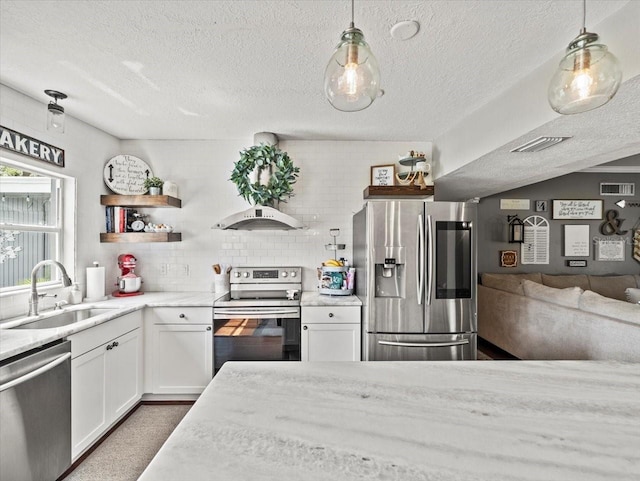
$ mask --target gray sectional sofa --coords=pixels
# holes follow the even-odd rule
[[[549,275],[538,273],[525,274],[481,274],[481,283],[478,287],[478,336],[521,359],[534,360],[616,360],[640,362],[640,305],[636,301],[640,288],[640,276],[625,276]]]

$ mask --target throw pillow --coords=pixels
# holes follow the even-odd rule
[[[580,309],[610,318],[618,319],[640,325],[640,305],[636,305],[602,296],[592,291],[585,291],[580,298]]]
[[[526,280],[524,280],[522,284],[525,296],[562,306],[577,309],[579,308],[579,299],[583,292],[581,288],[575,286],[561,289],[554,288]]]
[[[632,288],[637,287],[635,278],[631,275],[607,276],[600,276],[593,275],[589,276],[590,288],[593,291],[603,296],[624,301],[626,300],[625,289],[630,287]]]
[[[481,276],[481,284],[484,286],[508,292],[519,295],[524,295],[524,292],[522,288],[522,281],[526,279],[536,282],[541,283],[541,273],[535,273],[511,274],[491,273],[483,273]]]
[[[560,289],[577,286],[584,290],[590,289],[589,279],[587,275],[552,275],[542,274],[542,283],[547,286]]]
[[[630,302],[634,304],[640,304],[640,288],[627,288],[625,291],[626,297],[628,302]]]

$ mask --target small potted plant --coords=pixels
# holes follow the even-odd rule
[[[148,191],[149,195],[159,195],[164,182],[163,180],[157,177],[151,177],[144,180],[144,186]]]

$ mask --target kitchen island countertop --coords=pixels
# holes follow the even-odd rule
[[[0,361],[65,337],[145,307],[212,307],[214,301],[226,293],[196,292],[147,292],[143,295],[126,297],[112,297],[104,301],[65,306],[64,310],[72,310],[86,306],[91,306],[117,309],[111,312],[62,327],[45,329],[11,329],[15,324],[23,324],[22,320],[4,320],[0,326]],[[34,321],[51,314],[49,310],[38,316],[34,316],[28,319]]]
[[[307,363],[227,362],[199,398],[141,476],[139,481],[210,480],[346,481],[368,479],[408,481],[421,480],[458,481],[533,480],[640,480],[640,364],[592,361],[443,361],[439,362],[357,362]]]

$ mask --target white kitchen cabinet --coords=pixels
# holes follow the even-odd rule
[[[213,352],[212,309],[207,307],[167,307],[165,308],[147,308],[145,324],[149,338],[147,342],[147,374],[151,380],[146,387],[151,394],[200,394],[213,378]]]
[[[301,361],[360,361],[361,357],[360,306],[303,306],[301,313],[302,328],[301,333]]]
[[[139,310],[69,337],[72,344],[71,374],[72,378],[72,459],[77,458],[84,450],[90,446],[142,398],[142,318]]]

